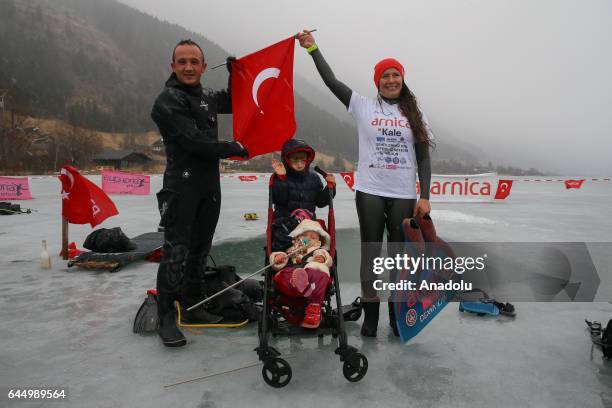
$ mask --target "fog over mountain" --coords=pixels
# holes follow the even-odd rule
[[[435,2],[388,0],[384,2],[339,0],[302,2],[275,0],[254,2],[246,0],[204,1],[193,0],[120,0],[125,3],[165,20],[182,25],[205,36],[238,56],[254,51],[305,28],[317,28],[316,39],[338,78],[362,94],[375,95],[372,79],[373,65],[383,57],[394,56],[404,63],[407,71],[407,82],[416,94],[436,133],[440,145],[446,140],[461,141],[478,157],[482,154],[500,164],[533,167],[565,174],[588,175],[609,175],[612,171],[611,151],[612,107],[612,48],[608,45],[612,34],[612,2],[605,0],[578,1],[574,0],[440,0]],[[346,120],[351,119],[324,86],[306,52],[296,53],[296,74],[305,78],[315,89],[304,90],[304,95],[319,106]]]

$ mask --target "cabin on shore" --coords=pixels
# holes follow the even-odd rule
[[[138,166],[142,167],[147,166],[153,162],[152,158],[145,154],[128,149],[117,150],[107,149],[102,152],[94,156],[93,160],[98,166],[111,167],[118,170]]]

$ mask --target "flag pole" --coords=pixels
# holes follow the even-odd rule
[[[62,216],[62,258],[63,260],[67,260],[69,259],[68,248],[68,226],[69,224],[67,220]]]
[[[226,65],[226,62],[225,62],[223,63],[222,63],[218,65],[212,67],[211,70],[213,70],[221,67]],[[308,31],[310,33],[317,31],[317,29],[314,29],[310,30],[305,30]]]

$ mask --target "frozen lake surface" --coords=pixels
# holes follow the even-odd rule
[[[584,317],[605,322],[612,317],[612,284],[611,259],[612,219],[609,215],[612,183],[586,182],[581,190],[566,190],[561,183],[516,183],[507,202],[482,204],[434,203],[432,215],[441,236],[453,241],[532,242],[587,242],[601,281],[595,303],[518,303],[516,318],[481,318],[458,313],[457,304],[451,304],[416,338],[403,345],[391,336],[386,317],[381,318],[378,339],[363,339],[359,334],[360,324],[348,323],[349,343],[361,349],[371,362],[368,374],[359,384],[346,383],[331,338],[276,339],[276,347],[290,357],[294,378],[285,389],[275,390],[264,384],[258,367],[167,389],[162,386],[181,380],[230,369],[256,361],[256,327],[210,330],[204,333],[187,333],[188,346],[177,350],[164,348],[155,336],[143,337],[131,333],[132,321],[147,289],[154,286],[157,264],[136,263],[115,274],[70,269],[55,255],[52,270],[39,269],[40,240],[46,239],[53,256],[60,252],[60,182],[49,176],[30,180],[33,200],[20,203],[39,211],[29,215],[0,217],[0,388],[68,387],[69,399],[61,404],[12,402],[10,406],[132,407],[230,407],[254,404],[273,407],[290,404],[297,407],[327,406],[458,407],[612,407],[612,363],[602,362],[600,350],[593,351],[584,323]],[[261,265],[267,203],[267,181],[241,182],[235,178],[223,178],[222,212],[212,252],[219,263],[234,263],[243,274]],[[147,196],[112,196],[121,214],[104,222],[101,227],[121,226],[129,237],[155,230],[159,219],[154,194]],[[358,232],[353,193],[341,184],[335,204],[339,237],[340,271],[358,267]],[[91,227],[70,225],[70,240],[81,246]],[[346,282],[341,289],[346,303],[358,295],[358,284]],[[261,220],[247,222],[241,217],[246,212],[258,212]],[[159,190],[161,177],[152,177],[152,192]],[[5,396],[0,396],[0,407],[9,404]],[[90,178],[99,184],[100,176]]]

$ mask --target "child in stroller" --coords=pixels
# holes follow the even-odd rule
[[[329,251],[330,236],[316,220],[304,219],[289,235],[293,240],[293,244],[284,252],[272,252],[269,260],[273,270],[278,272],[272,277],[277,290],[286,297],[293,300],[300,299],[306,305],[303,317],[289,308],[282,309],[284,316],[288,322],[299,324],[303,327],[313,329],[319,327],[321,320],[321,305],[325,298],[325,292],[331,281],[329,269],[334,263]]]
[[[269,187],[268,224],[267,230],[266,262],[272,266],[265,272],[262,311],[258,327],[259,345],[256,349],[259,359],[263,362],[262,375],[266,383],[275,388],[285,387],[293,377],[291,368],[279,351],[269,344],[270,336],[280,327],[278,317],[280,313],[287,322],[313,328],[313,332],[320,336],[328,334],[338,338],[338,346],[335,351],[343,365],[343,374],[348,381],[357,382],[365,376],[368,367],[367,358],[356,349],[348,344],[336,265],[335,234],[335,223],[333,205],[335,186],[333,176],[315,167],[315,171],[326,179],[325,187],[317,175],[308,170],[315,151],[304,142],[291,139],[283,147],[283,163],[274,162],[275,174],[271,176]],[[327,230],[321,221],[314,221],[314,209],[329,206]],[[331,296],[335,296],[337,309],[333,310],[331,304]]]

